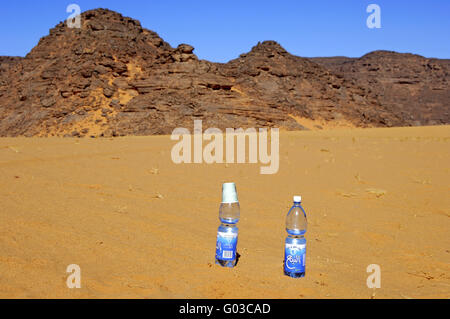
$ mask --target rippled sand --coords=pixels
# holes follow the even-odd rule
[[[0,298],[338,298],[450,298],[450,126],[384,129],[341,129],[305,132],[282,132],[280,142],[280,169],[277,175],[259,175],[260,164],[174,165],[171,160],[171,149],[175,142],[166,136],[107,139],[38,139],[12,138],[0,139]],[[236,181],[241,207],[238,250],[240,258],[236,269],[222,269],[213,263],[222,182]],[[302,279],[293,279],[283,276],[282,268],[285,216],[295,194],[302,195],[308,216],[307,275]],[[376,290],[366,287],[367,267],[370,263],[381,266],[381,288]],[[66,267],[77,263],[81,268],[82,289],[68,289]]]

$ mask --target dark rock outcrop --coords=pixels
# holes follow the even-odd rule
[[[314,61],[327,68],[332,72],[359,86],[367,88],[367,98],[375,101],[389,113],[391,122],[382,123],[396,126],[450,124],[450,60],[430,59],[415,54],[405,54],[387,51],[374,51],[358,59],[344,58],[315,58]]]
[[[192,127],[194,119],[202,119],[205,127],[279,127],[291,130],[304,129],[294,118],[301,117],[331,121],[344,120],[360,127],[449,123],[449,108],[448,61],[394,53],[371,53],[359,59],[341,58],[326,58],[308,59],[291,55],[276,42],[270,41],[259,43],[249,52],[225,64],[213,63],[198,59],[192,46],[183,43],[174,49],[154,32],[142,28],[139,22],[105,9],[98,9],[82,13],[82,29],[70,29],[63,23],[58,24],[25,58],[0,57],[0,136],[104,136],[170,134],[175,127]]]

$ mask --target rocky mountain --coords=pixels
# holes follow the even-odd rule
[[[322,58],[308,59],[291,55],[276,42],[270,41],[259,43],[247,53],[225,64],[210,62],[198,59],[192,46],[185,44],[173,48],[154,32],[143,28],[139,22],[105,9],[96,9],[82,13],[80,29],[70,29],[62,22],[52,29],[25,58],[0,57],[0,136],[104,136],[170,134],[175,127],[192,127],[194,119],[202,119],[205,127],[278,127],[290,130],[299,130],[304,128],[297,122],[298,118],[320,119],[328,121],[345,121],[359,127],[416,125],[449,123],[449,60],[427,59],[419,56],[389,52],[373,52],[359,59],[343,58]]]
[[[397,53],[388,51],[374,51],[358,59],[344,58],[340,57],[332,58],[317,58],[311,59],[336,74],[362,87],[368,88],[368,96],[377,100],[398,121],[392,122],[386,122],[387,125],[427,125],[450,124],[450,60],[428,59],[418,55]]]

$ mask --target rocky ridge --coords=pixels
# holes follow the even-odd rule
[[[290,54],[274,41],[260,42],[248,52],[225,64],[211,62],[197,59],[192,46],[183,43],[174,49],[154,32],[143,28],[139,22],[106,9],[97,9],[82,13],[81,29],[69,29],[63,21],[52,29],[25,58],[0,57],[0,136],[108,136],[170,134],[175,127],[191,128],[195,119],[202,119],[205,127],[277,127],[290,130],[304,129],[296,119],[304,118],[346,122],[359,127],[449,124],[449,64],[447,60],[427,59],[419,56],[380,52],[371,53],[359,59],[341,58],[302,58]]]

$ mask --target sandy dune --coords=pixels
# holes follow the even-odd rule
[[[174,165],[169,157],[174,143],[168,136],[134,137],[111,139],[7,138],[0,141],[0,297],[5,298],[353,298],[450,298],[450,126],[378,129],[341,129],[305,132],[282,132],[280,140],[280,169],[277,175],[259,175],[260,164]],[[222,182],[236,181],[241,205],[241,215],[238,251],[241,256],[236,269],[222,269],[213,263]],[[285,217],[294,194],[302,195],[309,220],[306,279],[293,279],[283,276],[282,269]],[[366,287],[366,266],[378,263],[381,267],[381,289],[373,290]],[[82,289],[67,289],[66,266],[77,263],[81,267]]]

